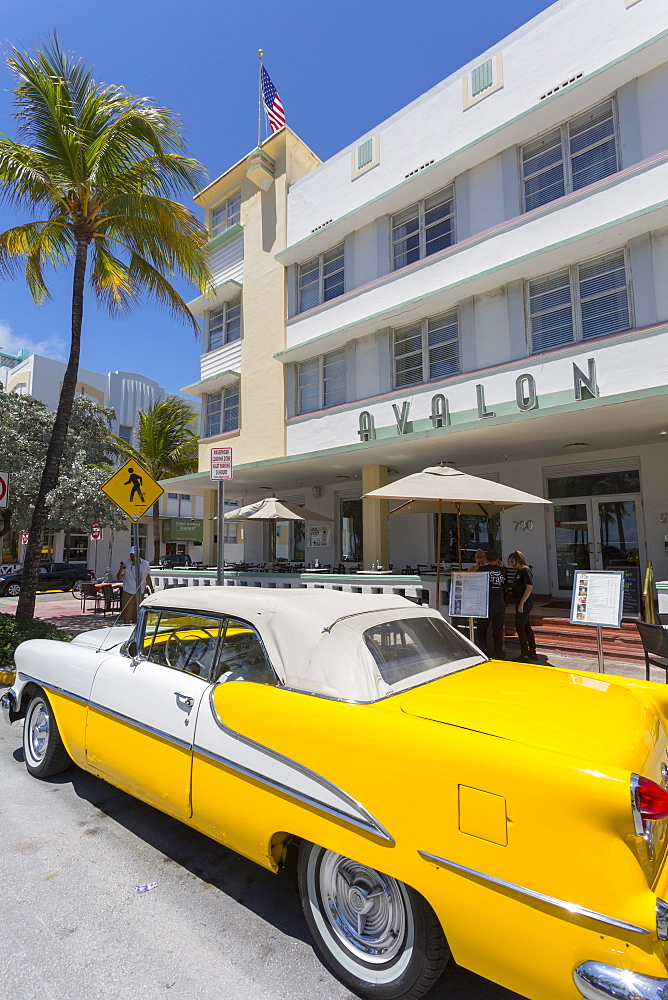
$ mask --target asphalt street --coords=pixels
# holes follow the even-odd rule
[[[0,810],[3,850],[2,924],[3,960],[0,964],[0,996],[5,1000],[304,1000],[350,1000],[352,994],[326,971],[313,952],[295,888],[287,874],[275,876],[78,768],[42,782],[28,776],[23,763],[21,723],[10,727],[0,720]],[[517,995],[458,968],[429,994],[429,1000],[519,1000]],[[156,882],[156,888],[138,895],[135,887]],[[481,921],[481,947],[488,930]]]

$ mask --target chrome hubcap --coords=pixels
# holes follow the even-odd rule
[[[393,960],[402,951],[406,929],[406,906],[399,884],[392,878],[344,857],[328,852],[322,862],[320,870],[320,887],[330,925],[340,942],[350,951],[368,962],[386,963]]]
[[[31,717],[29,736],[31,754],[35,760],[41,761],[45,754],[48,740],[49,730],[49,717],[44,704],[39,704],[35,709]]]

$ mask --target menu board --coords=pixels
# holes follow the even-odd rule
[[[451,617],[474,617],[487,618],[489,602],[489,573],[452,572],[451,579],[449,606],[449,613]]]
[[[570,622],[576,624],[599,625],[619,628],[621,624],[624,593],[624,571],[606,571],[576,570],[571,607]]]
[[[641,617],[642,612],[641,599],[641,593],[640,570],[637,566],[623,568],[624,578],[623,617]]]

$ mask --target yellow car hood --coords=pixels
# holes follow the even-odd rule
[[[543,666],[502,661],[489,661],[416,689],[401,699],[402,711],[410,715],[549,750],[637,770],[665,749],[665,738],[660,720],[649,699],[647,704],[638,692],[605,678]]]

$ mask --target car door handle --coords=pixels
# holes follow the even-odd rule
[[[177,691],[174,692],[176,698],[183,702],[187,707],[192,708],[194,704],[194,699],[191,697],[181,693]]]

